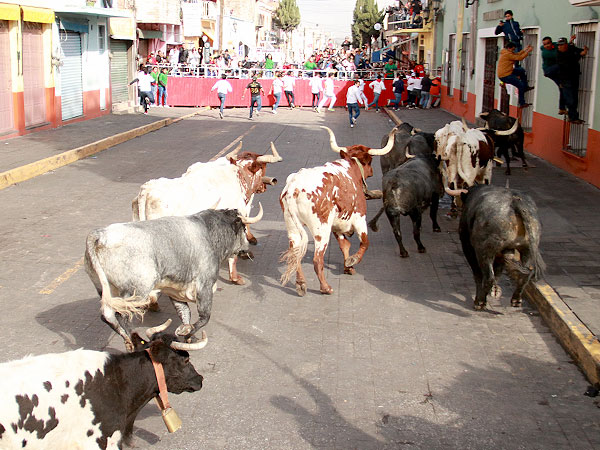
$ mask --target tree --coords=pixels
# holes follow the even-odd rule
[[[297,28],[300,23],[301,17],[299,8],[296,3],[296,0],[281,0],[278,7],[275,12],[273,17],[273,21],[277,27],[281,29],[287,36],[289,42],[292,31]],[[289,47],[287,52],[285,53],[289,53]]]
[[[354,21],[352,25],[352,31],[353,45],[358,48],[364,44],[370,44],[372,37],[378,38],[380,32],[374,29],[374,24],[381,22],[384,16],[384,10],[379,10],[375,0],[356,0],[356,3],[354,11]]]

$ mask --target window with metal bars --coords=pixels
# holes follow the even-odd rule
[[[523,44],[524,48],[530,45],[534,48],[530,55],[521,62],[521,66],[525,69],[528,77],[528,84],[531,86],[537,86],[537,70],[536,70],[539,52],[539,35],[537,29],[524,29]],[[533,114],[534,106],[522,109],[521,114],[521,125],[525,132],[530,132],[532,128]],[[532,90],[525,93],[525,102],[533,105],[534,101],[534,91]]]
[[[449,35],[448,53],[447,70],[446,74],[447,92],[448,97],[453,95],[453,72],[455,49],[455,40],[456,36],[453,34]]]
[[[469,34],[463,35],[461,54],[460,77],[460,92],[461,90],[460,101],[466,103],[468,99],[468,84],[469,51],[470,39]]]

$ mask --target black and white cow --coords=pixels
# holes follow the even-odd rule
[[[427,251],[420,240],[421,219],[423,211],[429,206],[434,232],[441,232],[437,219],[437,213],[440,196],[444,193],[441,174],[438,168],[438,162],[432,148],[423,136],[417,135],[412,137],[408,144],[406,152],[406,162],[384,174],[382,181],[383,201],[383,207],[369,223],[370,228],[374,231],[378,231],[377,220],[384,210],[391,224],[399,249],[401,257],[408,257],[408,253],[403,245],[400,223],[400,216],[410,216],[413,224],[413,235],[420,253]]]
[[[206,345],[207,339],[191,344],[178,342],[174,336],[159,332],[168,326],[168,322],[162,326],[148,330],[147,334],[135,330],[132,335],[136,352],[119,354],[79,349],[70,352],[27,357],[21,360],[0,364],[0,376],[2,383],[0,394],[0,449],[121,449],[123,443],[129,443],[137,414],[159,391],[157,377],[148,351],[152,354],[152,358],[163,365],[168,393],[196,392],[202,388],[203,378],[190,363],[188,350],[200,349]]]
[[[542,276],[545,265],[539,251],[541,228],[536,205],[529,195],[506,188],[491,186],[475,186],[468,189],[468,193],[462,195],[463,208],[459,226],[459,233],[463,252],[472,270],[476,284],[475,309],[480,310],[485,308],[488,294],[504,268],[517,285],[512,295],[511,305],[516,307],[521,305],[521,298],[524,287],[532,279],[534,280]]]
[[[207,210],[188,216],[169,216],[147,221],[115,224],[91,232],[87,237],[85,257],[85,269],[101,297],[101,311],[103,320],[122,336],[128,349],[132,348],[127,318],[131,319],[133,315],[143,315],[151,301],[150,294],[155,290],[159,290],[169,296],[182,322],[175,332],[179,336],[191,337],[209,321],[212,305],[213,289],[218,277],[219,266],[225,260],[248,248],[248,243],[245,232],[245,224],[256,223],[262,216],[262,205],[258,215],[252,219],[240,216],[236,210]],[[199,318],[193,325],[188,302],[196,302]]]

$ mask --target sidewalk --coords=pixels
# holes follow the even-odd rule
[[[600,204],[600,190],[529,154],[528,158],[533,167],[526,171],[515,165],[509,187],[529,192],[537,203],[543,226],[541,249],[547,268],[545,280],[538,282],[535,289],[528,289],[528,297],[536,306],[561,343],[572,355],[592,383],[600,384],[600,307],[600,225],[600,211],[595,205]],[[2,185],[2,176],[9,182],[14,174],[22,173],[24,166],[34,176],[89,155],[124,141],[203,111],[190,108],[171,108],[167,109],[151,109],[148,115],[139,114],[111,115],[71,124],[58,129],[41,132],[0,142],[0,184],[0,190],[10,184]],[[441,110],[401,110],[397,112],[388,111],[392,120],[404,120],[425,131],[433,132],[457,117]],[[493,184],[505,186],[506,178],[503,168],[494,168]],[[64,162],[65,153],[85,147],[85,153],[76,154],[72,161]],[[63,161],[56,167],[48,163],[48,158]],[[95,144],[102,141],[104,148]],[[119,140],[110,141],[120,135]]]

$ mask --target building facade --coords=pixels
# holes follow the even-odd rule
[[[575,0],[556,2],[541,0],[523,0],[517,3],[506,0],[443,0],[436,19],[435,60],[443,73],[442,107],[471,121],[475,121],[481,112],[497,109],[519,118],[526,133],[525,147],[529,151],[595,185],[600,187],[600,114],[598,64],[600,45],[600,30],[598,24],[600,5],[598,1]],[[579,114],[584,124],[571,124],[558,111],[559,92],[556,84],[543,74],[540,47],[545,36],[549,36],[556,42],[560,36],[568,38],[575,35],[575,45],[582,48],[586,45],[590,51],[580,62]],[[504,44],[504,36],[495,34],[496,27],[508,8],[512,11],[524,34],[523,46],[531,45],[535,51],[521,63],[528,73],[529,84],[536,88],[526,93],[526,101],[533,106],[521,109],[517,108],[517,91],[511,86],[501,86],[496,74],[499,53]]]

